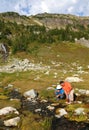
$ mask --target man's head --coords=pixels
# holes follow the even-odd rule
[[[60,81],[60,85],[63,86],[64,86],[64,81]]]

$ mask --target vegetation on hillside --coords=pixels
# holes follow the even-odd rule
[[[83,37],[86,37],[84,38],[89,39],[89,26],[88,24],[86,29],[85,25],[78,24],[75,26],[76,25],[67,24],[65,28],[61,28],[59,29],[57,28],[53,29],[49,29],[45,26],[46,25],[42,26],[35,24],[26,24],[23,22],[19,24],[14,20],[16,19],[20,20],[25,19],[25,21],[29,19],[31,19],[24,16],[21,16],[15,13],[5,13],[0,16],[0,42],[5,42],[11,49],[13,53],[15,53],[19,51],[23,51],[30,52],[32,51],[29,49],[30,44],[33,43],[38,43],[42,44],[47,43],[51,44],[52,43],[59,43],[65,41],[69,41],[74,42],[75,38],[79,39]],[[13,22],[10,20],[12,17],[13,21]],[[6,21],[7,17],[9,19]],[[33,18],[34,20],[34,17]]]

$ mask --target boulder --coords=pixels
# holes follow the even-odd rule
[[[76,116],[77,115],[84,114],[84,108],[77,108],[75,111]]]
[[[56,110],[57,114],[56,113],[55,117],[60,118],[65,115],[68,114],[65,109],[61,109],[59,108]]]
[[[15,108],[11,107],[7,107],[0,109],[0,115],[6,115],[10,113],[14,113],[18,115],[19,113]]]
[[[4,125],[7,126],[17,126],[20,120],[20,117],[17,117],[7,120],[4,121]]]
[[[47,106],[47,109],[51,111],[52,111],[56,108],[53,106],[49,106],[51,105]]]
[[[37,97],[37,92],[33,89],[32,89],[28,91],[23,94],[24,96],[24,97],[28,98],[33,99]]]
[[[83,81],[83,80],[77,77],[68,77],[64,80],[70,82],[79,82]]]

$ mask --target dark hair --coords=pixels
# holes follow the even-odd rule
[[[60,84],[64,83],[64,81],[60,81]]]

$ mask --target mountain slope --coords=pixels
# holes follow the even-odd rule
[[[80,17],[72,15],[56,14],[48,14],[46,13],[28,17],[26,16],[22,16],[16,13],[12,12],[6,12],[8,13],[4,13],[0,14],[0,42],[3,42],[7,44],[11,49],[13,53],[15,53],[19,51],[22,51],[31,52],[30,45],[32,43],[36,43],[36,49],[38,45],[38,43],[42,44],[46,43],[48,44],[57,43],[59,44],[65,41],[75,42],[75,39],[79,39],[83,37],[86,39],[89,39],[89,17]]]
[[[76,28],[76,26],[80,25],[85,27],[89,26],[89,17],[81,17],[73,15],[68,14],[70,15],[60,14],[51,14],[43,13],[45,14],[40,14],[33,16],[33,20],[34,18],[39,21],[43,24],[43,25],[52,29],[53,28],[60,28],[58,29],[63,28],[64,28],[68,25],[70,25],[74,27],[72,28]]]

